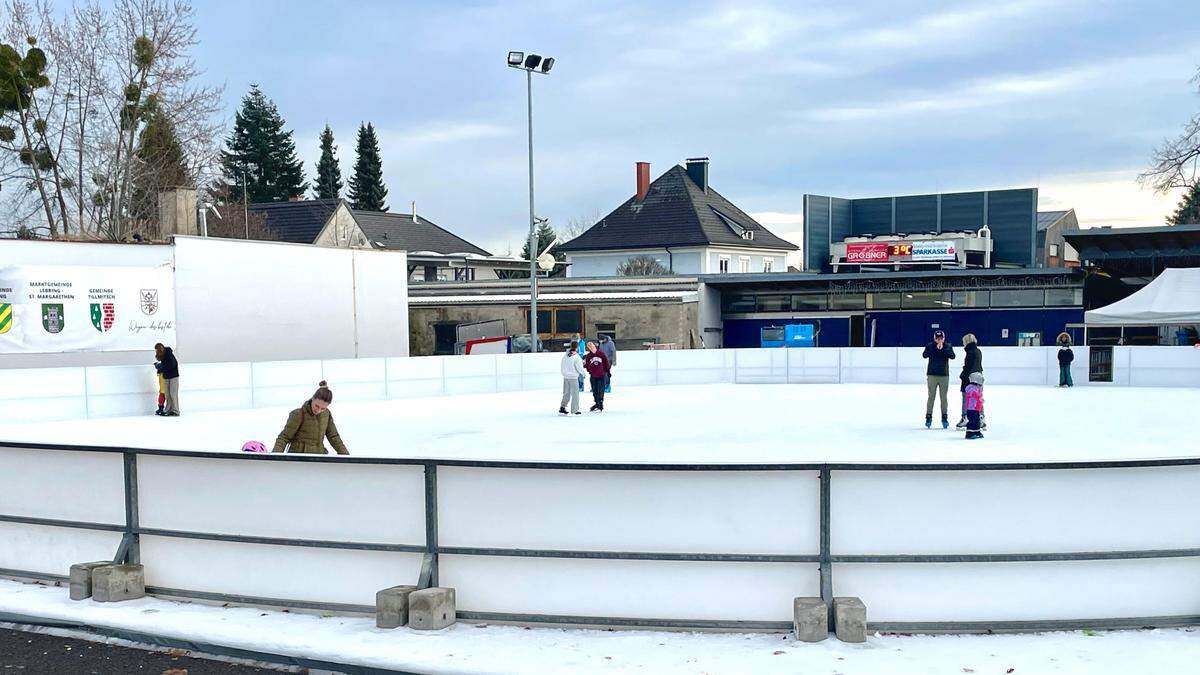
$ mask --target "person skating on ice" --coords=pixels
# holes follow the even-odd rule
[[[976,372],[969,375],[967,386],[963,389],[964,403],[968,420],[965,437],[968,441],[983,438],[982,430],[982,420],[984,405],[983,391],[984,377],[982,373]]]
[[[930,428],[932,424],[932,415],[935,398],[940,393],[940,407],[942,428],[946,429],[949,425],[947,396],[949,379],[949,361],[956,358],[952,346],[947,343],[943,331],[937,329],[933,336],[933,341],[924,347],[923,358],[928,359],[927,370],[927,398],[925,414],[925,427]]]
[[[609,371],[609,362],[607,357],[598,347],[596,342],[588,341],[586,347],[588,353],[584,359],[584,366],[590,377],[591,388],[595,404],[588,410],[595,412],[604,410],[604,392],[605,384]]]
[[[1074,359],[1074,355],[1071,349],[1071,338],[1065,331],[1058,336],[1058,342],[1060,346],[1057,356],[1059,367],[1059,387],[1073,387],[1071,369],[1071,365]]]
[[[956,428],[963,429],[968,426],[965,391],[969,382],[969,378],[972,373],[982,373],[982,355],[976,336],[970,332],[963,336],[964,356],[963,368],[960,374],[960,390],[963,394],[962,416]],[[986,419],[981,410],[981,427],[986,430]]]
[[[565,344],[565,350],[560,365],[560,371],[563,378],[563,392],[558,413],[564,416],[568,414],[567,407],[570,402],[570,414],[579,415],[579,391],[578,382],[588,374],[577,351],[575,342],[571,341]]]

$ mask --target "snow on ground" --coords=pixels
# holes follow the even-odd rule
[[[603,412],[565,418],[556,415],[559,391],[532,391],[366,402],[335,402],[332,408],[340,431],[353,455],[450,459],[704,463],[727,462],[914,462],[1041,461],[1179,457],[1195,453],[1184,439],[1192,437],[1190,419],[1178,412],[1200,409],[1200,389],[1078,387],[988,386],[985,391],[989,429],[984,440],[966,442],[961,432],[923,429],[925,385],[810,384],[619,387],[619,381]],[[185,397],[183,418],[129,417],[4,426],[0,440],[212,451],[238,451],[247,440],[262,440],[269,448],[286,420],[288,409],[274,408],[189,414]],[[950,392],[951,423],[956,422],[959,393]],[[586,410],[591,394],[581,395]]]
[[[833,638],[817,644],[800,643],[787,634],[620,631],[521,627],[460,623],[442,631],[426,633],[405,629],[383,630],[375,628],[373,618],[309,615],[245,608],[227,608],[147,598],[115,604],[69,601],[66,589],[0,580],[0,611],[74,621],[244,649],[333,661],[346,664],[434,673],[787,673],[859,675],[922,675],[1080,673],[1108,675],[1193,673],[1200,658],[1200,634],[1194,628],[1106,632],[1081,631],[1023,635],[870,636],[864,644],[845,644]]]

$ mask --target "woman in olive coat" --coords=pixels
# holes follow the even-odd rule
[[[331,413],[328,408],[334,398],[324,379],[312,397],[299,408],[290,412],[286,425],[276,441],[273,451],[277,453],[283,452],[313,454],[328,454],[323,443],[327,438],[338,455],[350,455],[340,437]]]

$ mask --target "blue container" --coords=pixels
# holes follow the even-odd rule
[[[815,327],[811,324],[791,324],[783,326],[765,326],[760,329],[760,347],[815,347]]]

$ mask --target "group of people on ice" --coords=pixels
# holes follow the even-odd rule
[[[982,353],[975,335],[968,332],[961,338],[965,355],[962,369],[959,375],[962,400],[961,416],[955,428],[966,431],[965,439],[982,439],[987,426],[984,410]],[[943,330],[935,330],[932,341],[925,346],[922,356],[927,360],[927,397],[925,415],[925,428],[931,428],[935,398],[940,399],[941,424],[943,429],[949,427],[947,392],[949,384],[949,362],[957,358],[952,345],[948,344]],[[1064,332],[1058,336],[1059,387],[1072,387],[1071,364],[1074,360],[1070,336]]]
[[[603,412],[605,393],[611,390],[611,371],[616,362],[616,346],[609,335],[601,335],[598,341],[573,341],[565,343],[563,356],[560,363],[560,371],[563,378],[563,391],[558,414],[565,415],[571,414],[579,415],[579,394],[583,389],[584,377],[589,380],[594,403],[589,410],[593,412]],[[583,353],[580,352],[579,344],[583,345]],[[567,407],[569,403],[570,407],[569,413]]]

